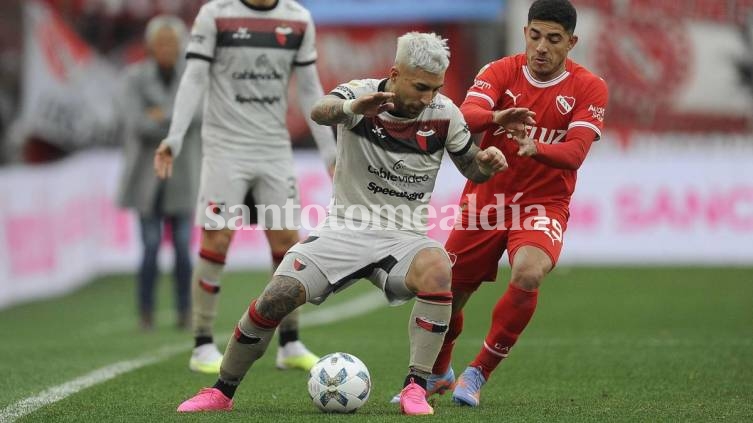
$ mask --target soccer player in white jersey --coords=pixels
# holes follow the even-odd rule
[[[361,278],[367,278],[382,291],[392,305],[416,298],[409,322],[410,355],[408,372],[400,398],[401,412],[412,415],[433,414],[433,409],[426,401],[426,381],[443,340],[451,310],[451,262],[441,245],[426,236],[428,207],[444,151],[448,151],[456,165],[467,178],[480,183],[507,167],[505,158],[495,146],[482,151],[472,142],[461,113],[451,100],[439,93],[450,60],[446,41],[434,34],[412,32],[399,37],[395,64],[387,78],[359,80],[340,85],[316,104],[311,115],[318,124],[338,126],[338,164],[334,179],[334,200],[326,219],[308,238],[290,249],[261,296],[253,301],[237,325],[226,350],[218,380],[212,388],[205,388],[178,407],[179,413],[231,409],[235,390],[253,363],[263,355],[280,320],[306,302],[321,303],[329,294],[338,292]]]
[[[264,226],[275,268],[288,249],[298,241],[299,203],[289,135],[285,122],[288,83],[292,70],[296,72],[298,95],[302,110],[307,117],[313,105],[323,94],[316,68],[315,27],[309,12],[293,0],[217,0],[204,5],[195,20],[187,50],[187,66],[176,97],[175,108],[169,133],[155,153],[155,170],[162,178],[170,176],[174,158],[179,154],[187,127],[205,92],[202,130],[203,158],[195,221],[202,226],[201,249],[192,277],[193,326],[195,345],[189,364],[193,371],[218,374],[222,356],[213,341],[213,324],[216,316],[220,277],[234,232],[228,226],[217,228],[217,222],[236,221],[238,207],[252,201],[264,207],[265,215],[258,216],[263,224],[274,220],[274,210],[280,211],[286,206],[293,206],[294,222],[283,222],[281,227]],[[297,313],[293,313],[280,323],[277,367],[309,369],[319,359],[298,340]],[[315,124],[308,118],[309,126],[331,174],[335,157],[334,135],[330,129]]]

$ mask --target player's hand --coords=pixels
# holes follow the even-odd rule
[[[518,156],[529,157],[537,154],[537,142],[533,139],[527,136],[523,135],[524,136],[514,136],[513,138],[518,144],[519,148],[518,152]]]
[[[475,158],[481,172],[486,175],[492,175],[505,170],[509,167],[505,156],[497,147],[490,147],[478,152]]]
[[[526,108],[508,108],[508,109],[493,111],[493,120],[494,123],[503,127],[508,131],[512,132],[525,130],[525,126],[527,125],[531,126],[537,124],[534,118],[536,113]]]
[[[396,95],[391,92],[375,92],[375,93],[363,96],[360,97],[353,101],[351,108],[355,114],[363,115],[369,117],[375,116],[384,111],[389,111],[394,110],[395,106],[392,101]]]
[[[154,161],[154,167],[156,175],[161,179],[165,179],[171,177],[172,173],[173,163],[173,158],[171,150],[169,146],[165,144],[160,144],[160,145],[155,152]]]

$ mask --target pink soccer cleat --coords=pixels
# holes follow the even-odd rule
[[[228,411],[232,410],[233,404],[233,400],[227,397],[219,390],[215,388],[202,388],[196,395],[180,404],[176,411],[182,413],[186,413],[208,411]]]
[[[400,404],[402,412],[407,415],[430,415],[434,413],[433,409],[427,402],[425,389],[412,381],[400,392]]]

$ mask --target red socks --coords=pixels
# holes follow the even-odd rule
[[[511,284],[493,309],[491,327],[486,337],[483,347],[470,366],[479,368],[487,381],[491,373],[497,366],[502,359],[507,357],[508,352],[527,325],[534,314],[537,302],[538,290],[528,291]],[[451,333],[448,332],[445,344]]]
[[[458,313],[451,315],[448,331],[446,333],[441,349],[433,367],[432,373],[436,375],[442,375],[446,373],[450,365],[455,341],[462,331],[464,317],[462,310]]]

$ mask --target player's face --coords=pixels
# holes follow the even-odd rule
[[[547,81],[557,77],[565,71],[565,61],[569,52],[577,42],[577,36],[568,34],[560,24],[549,21],[532,20],[524,29],[527,63],[529,69],[535,78],[541,81]]]
[[[430,73],[418,68],[413,68],[406,66],[399,65],[392,68],[390,78],[391,82],[390,90],[395,93],[394,104],[395,102],[395,109],[392,113],[399,116],[410,118],[417,118],[432,101],[444,83],[445,72],[438,74]]]
[[[153,56],[161,68],[172,68],[178,60],[180,47],[178,38],[174,31],[167,27],[163,27],[154,35],[149,46]]]

